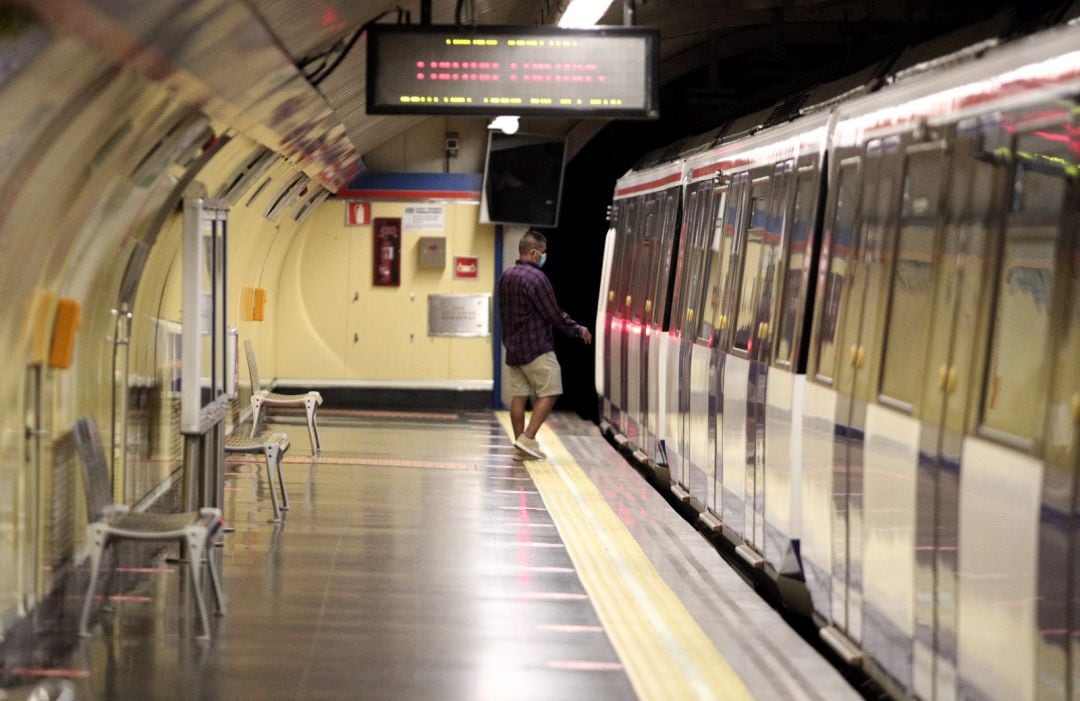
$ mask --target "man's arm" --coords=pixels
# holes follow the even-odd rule
[[[576,322],[558,306],[551,283],[545,276],[538,283],[532,301],[539,315],[567,336],[583,339],[585,343],[591,343],[591,335],[588,329]]]

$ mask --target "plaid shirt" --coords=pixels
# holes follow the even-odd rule
[[[503,344],[506,350],[506,365],[519,366],[527,364],[544,353],[554,350],[552,326],[572,337],[580,337],[584,329],[559,308],[549,279],[535,264],[518,260],[514,266],[503,273],[499,281],[498,289],[503,338]]]

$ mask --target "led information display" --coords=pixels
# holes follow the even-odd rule
[[[659,35],[657,29],[612,27],[593,29],[561,29],[550,27],[481,26],[472,28],[443,26],[374,25],[367,36],[367,113],[376,114],[546,115],[651,119],[658,118],[657,72]]]

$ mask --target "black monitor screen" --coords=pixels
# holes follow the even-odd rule
[[[565,138],[531,134],[506,134],[493,130],[489,137],[487,160],[484,176],[483,193],[487,208],[487,220],[491,223],[516,224],[547,227],[557,226],[565,152]]]
[[[455,114],[496,115],[500,114],[654,119],[658,117],[658,30],[634,27],[608,27],[589,29],[565,29],[549,27],[480,26],[472,28],[447,26],[374,25],[367,34],[366,112],[376,114]]]

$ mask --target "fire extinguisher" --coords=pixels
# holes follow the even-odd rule
[[[394,235],[390,232],[380,233],[377,257],[377,265],[376,280],[378,284],[391,284],[393,281],[393,272],[395,252]]]

